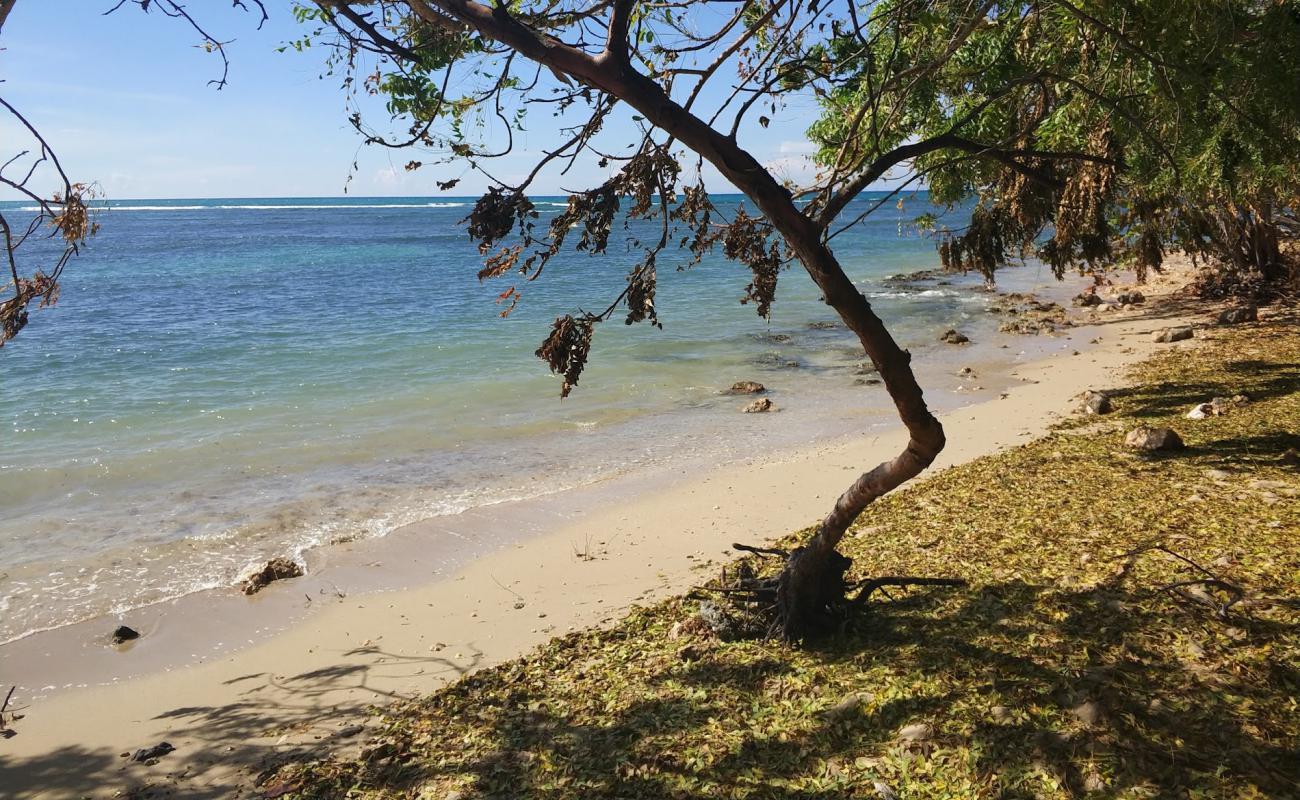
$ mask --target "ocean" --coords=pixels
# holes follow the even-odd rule
[[[642,470],[689,471],[894,423],[888,397],[870,379],[860,350],[798,266],[782,273],[770,322],[740,303],[749,270],[717,256],[684,270],[685,257],[665,252],[658,261],[660,329],[613,320],[597,328],[590,365],[570,398],[559,399],[559,381],[533,353],[559,313],[603,309],[618,293],[633,262],[636,224],[596,257],[571,251],[555,259],[507,319],[495,300],[512,280],[477,281],[481,258],[462,227],[470,199],[338,198],[116,201],[101,213],[102,231],[68,267],[57,307],[33,312],[30,326],[0,350],[0,641],[236,582],[242,572],[274,555],[295,557],[332,542],[383,535],[406,523],[509,500],[540,496]],[[996,373],[974,380],[956,374],[963,364],[1012,364],[1056,346],[1050,339],[999,334],[979,278],[965,275],[910,286],[887,278],[937,266],[934,243],[908,225],[925,203],[891,204],[833,242],[843,265],[914,359],[932,406],[944,410],[994,396]],[[739,379],[763,382],[781,411],[765,415],[739,414],[743,399],[720,393]],[[1018,290],[1051,286],[1047,271],[1027,266],[1001,280]],[[968,332],[975,344],[958,348],[937,341],[949,326]],[[562,198],[539,198],[542,221],[563,207]],[[22,203],[5,203],[6,213],[21,216]],[[741,201],[723,196],[724,212]]]

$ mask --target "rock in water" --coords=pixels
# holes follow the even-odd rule
[[[1110,413],[1113,409],[1113,405],[1108,395],[1102,392],[1091,390],[1085,393],[1081,406],[1082,411],[1087,414],[1093,414],[1100,415]]]
[[[166,742],[162,742],[156,746],[138,749],[131,757],[131,761],[138,762],[148,762],[160,758],[169,754],[175,750],[173,746]]]
[[[1218,323],[1222,325],[1232,325],[1247,322],[1257,321],[1258,316],[1258,312],[1256,307],[1252,305],[1246,305],[1227,309],[1220,313],[1218,317]]]
[[[1100,306],[1103,302],[1102,298],[1094,292],[1088,291],[1075,296],[1072,301],[1075,306],[1083,307]]]
[[[139,638],[141,633],[127,626],[123,625],[115,629],[111,636],[112,644],[121,644]]]
[[[1185,444],[1176,432],[1168,428],[1156,428],[1145,426],[1141,426],[1131,431],[1126,435],[1125,444],[1136,449],[1152,451],[1174,451],[1183,449]]]
[[[766,392],[766,388],[763,384],[753,381],[740,381],[733,384],[726,393],[729,394],[761,394]]]
[[[1190,339],[1194,337],[1194,332],[1192,328],[1188,326],[1182,326],[1182,327],[1166,328],[1156,332],[1153,336],[1153,341],[1157,343],[1170,343]]]
[[[253,595],[274,581],[298,577],[304,574],[300,566],[291,560],[284,558],[272,558],[262,569],[245,579],[240,587],[246,595]]]
[[[760,398],[743,407],[743,413],[762,413],[774,410],[774,405],[769,398]]]
[[[949,329],[940,336],[940,341],[951,344],[964,344],[970,341],[967,336],[953,329]]]
[[[1129,304],[1135,305],[1144,303],[1146,298],[1141,292],[1134,290],[1123,292],[1118,295],[1115,302],[1121,305]]]

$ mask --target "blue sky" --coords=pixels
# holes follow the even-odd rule
[[[228,2],[189,3],[188,9],[221,41],[232,39],[229,86],[217,92],[207,82],[221,73],[220,59],[197,48],[200,38],[181,22],[128,5],[106,17],[111,0],[19,0],[0,38],[0,93],[43,131],[74,180],[98,181],[109,199],[154,198],[342,196],[354,159],[358,166],[346,193],[356,196],[423,196],[440,194],[433,182],[460,176],[462,182],[447,194],[478,194],[487,182],[457,166],[428,167],[410,174],[401,167],[409,160],[433,161],[430,154],[365,147],[346,120],[338,77],[320,79],[325,52],[278,53],[275,49],[304,32],[292,19],[288,0],[267,0],[271,20],[259,31],[255,16],[230,9]],[[817,113],[812,101],[801,101],[773,116],[771,127],[743,129],[740,141],[761,161],[794,178],[806,175],[804,130]],[[506,181],[526,173],[543,147],[558,141],[557,125],[548,114],[534,114],[517,138],[517,154],[492,165],[495,173]],[[585,161],[567,175],[547,174],[534,187],[540,194],[595,185],[608,171]],[[606,142],[634,142],[638,135],[626,113],[605,128]],[[20,132],[9,122],[0,123],[0,139],[7,156]],[[731,188],[715,173],[705,172],[713,192]],[[387,118],[376,102],[366,118],[381,123]]]

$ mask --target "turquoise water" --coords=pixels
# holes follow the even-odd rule
[[[670,256],[659,258],[661,330],[612,322],[597,329],[591,365],[571,398],[560,402],[558,381],[533,354],[557,313],[602,308],[620,291],[635,254],[613,242],[605,256],[569,254],[553,263],[509,318],[499,318],[495,298],[510,282],[478,283],[480,258],[458,223],[469,210],[469,200],[361,199],[121,201],[101,214],[102,232],[68,269],[59,305],[33,314],[31,325],[0,354],[0,640],[234,581],[252,562],[342,539],[382,535],[400,524],[476,506],[556,491],[632,470],[717,462],[856,430],[890,419],[882,389],[857,383],[861,355],[844,329],[810,326],[835,319],[801,270],[784,272],[770,324],[739,303],[748,270],[717,257],[680,272]],[[908,233],[905,222],[921,210],[889,208],[834,243],[842,261],[925,372],[949,377],[957,357],[934,341],[944,327],[991,331],[974,278],[918,289],[882,284],[886,276],[935,266],[933,242]],[[757,379],[772,387],[781,415],[738,415],[738,401],[718,391],[738,379]],[[936,390],[930,400],[941,408],[962,399]],[[555,199],[539,203],[545,216],[563,205]]]

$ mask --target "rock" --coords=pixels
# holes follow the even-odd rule
[[[735,382],[726,392],[726,394],[761,394],[767,391],[763,384],[753,381],[747,381]]]
[[[349,738],[360,734],[364,729],[364,725],[358,724],[353,724],[341,728],[335,735],[340,738]]]
[[[1210,404],[1215,415],[1224,415],[1233,409],[1246,404],[1249,402],[1249,397],[1243,394],[1235,395],[1231,398],[1215,397],[1211,399]]]
[[[1008,722],[1012,719],[1012,715],[1009,709],[1001,705],[990,708],[990,715],[995,722],[1002,723]]]
[[[123,625],[115,629],[111,636],[112,643],[116,645],[139,638],[141,633],[127,626]]]
[[[970,341],[967,336],[953,329],[949,329],[940,336],[940,341],[951,344],[964,344]]]
[[[1170,428],[1154,428],[1146,426],[1139,426],[1128,433],[1125,438],[1125,445],[1138,449],[1152,451],[1174,451],[1183,449],[1185,445],[1179,435]]]
[[[1146,298],[1141,292],[1134,290],[1120,293],[1116,298],[1115,302],[1121,305],[1135,305],[1144,303]]]
[[[1103,714],[1100,705],[1093,701],[1086,701],[1072,709],[1072,713],[1078,721],[1089,727],[1094,726],[1101,722]]]
[[[1247,322],[1257,321],[1258,316],[1258,312],[1256,307],[1252,305],[1246,305],[1227,309],[1220,313],[1217,320],[1220,325],[1232,325]]]
[[[902,727],[898,732],[896,737],[899,741],[920,742],[930,739],[933,735],[933,729],[929,724],[923,723],[915,723]]]
[[[1099,391],[1088,390],[1084,396],[1081,405],[1081,412],[1088,414],[1102,415],[1113,412],[1113,405],[1108,395]]]
[[[860,708],[869,697],[854,693],[848,695],[835,705],[823,712],[822,716],[829,722],[836,722],[844,720],[856,714]]]
[[[873,782],[874,789],[882,800],[899,800],[899,796],[888,784],[878,780]]]
[[[1075,306],[1082,307],[1101,306],[1103,302],[1102,298],[1092,291],[1086,291],[1074,297],[1072,301]]]
[[[977,377],[975,372],[972,367],[966,366],[959,370],[958,374],[962,376]]]
[[[764,413],[774,410],[774,405],[769,398],[760,398],[752,402],[742,408],[743,413]]]
[[[302,568],[296,563],[289,559],[277,557],[269,560],[264,567],[244,580],[241,585],[241,590],[248,596],[256,593],[271,583],[280,580],[299,577],[304,574]]]
[[[173,746],[166,742],[161,743],[149,748],[142,748],[135,751],[131,757],[131,761],[138,762],[146,762],[153,761],[167,755],[175,750]]]
[[[1182,327],[1166,328],[1156,332],[1153,336],[1153,341],[1157,343],[1170,343],[1190,339],[1194,337],[1194,332],[1192,328],[1188,326],[1180,326]]]
[[[838,327],[836,323],[829,321],[814,321],[808,323],[807,327],[814,330],[828,330]]]
[[[1237,395],[1232,398],[1215,397],[1208,402],[1199,404],[1187,413],[1186,418],[1199,420],[1214,416],[1223,416],[1233,409],[1248,402],[1248,397],[1244,395]]]
[[[1280,462],[1284,465],[1294,467],[1300,467],[1300,453],[1294,448],[1289,448],[1280,455]]]

